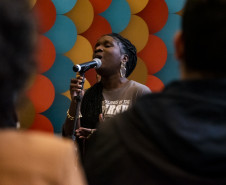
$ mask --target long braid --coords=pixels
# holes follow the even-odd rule
[[[83,127],[92,128],[96,128],[97,124],[99,120],[99,114],[102,113],[102,102],[103,98],[102,91],[103,87],[100,81],[99,83],[97,83],[86,91],[82,100],[81,111],[82,114],[81,123]]]

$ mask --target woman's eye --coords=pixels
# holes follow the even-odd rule
[[[112,46],[108,44],[109,45],[105,45],[106,48],[107,46],[107,48]]]

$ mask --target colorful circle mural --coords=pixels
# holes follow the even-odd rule
[[[70,11],[75,5],[77,1],[78,0],[64,0],[62,4],[62,0],[52,0],[53,3],[56,9],[57,14],[64,14]]]
[[[136,47],[138,52],[142,50],[145,46],[147,43],[149,35],[149,32],[148,27],[145,21],[140,17],[136,15],[132,15],[131,18],[130,22],[126,28],[120,34],[130,40]]]
[[[52,133],[61,133],[62,126],[66,116],[66,112],[70,103],[70,96],[69,89],[70,79],[76,76],[72,69],[73,65],[89,61],[92,59],[93,48],[95,43],[100,36],[112,32],[116,32],[129,39],[137,48],[138,59],[136,68],[129,78],[146,85],[154,92],[161,91],[163,87],[172,81],[179,78],[178,63],[174,57],[173,37],[180,28],[181,16],[185,0],[82,0],[30,0],[31,7],[36,16],[37,20],[39,33],[36,57],[38,64],[38,74],[34,75],[33,84],[30,85],[26,97],[19,108],[18,113],[22,128],[26,129],[37,130]],[[96,71],[92,69],[85,73],[86,78],[85,89],[96,83]]]
[[[163,0],[149,0],[148,4],[147,5],[142,11],[138,13],[138,16],[142,17],[145,21],[147,24],[149,28],[149,32],[152,34],[157,32],[161,30],[165,25],[167,21],[168,17],[168,8],[166,2]]]
[[[167,57],[167,49],[164,42],[158,37],[154,35],[150,35],[148,41],[148,42],[143,50],[138,54],[143,60],[147,62],[148,73],[150,74],[154,74],[161,70],[165,64]]]
[[[56,20],[53,26],[45,35],[46,36],[51,40],[55,47],[56,51],[56,53],[64,53],[68,51],[72,48],[76,41],[77,37],[77,30],[72,20],[67,17],[68,16],[61,15],[57,15]]]
[[[38,29],[40,33],[44,33],[48,31],[53,25],[56,19],[56,9],[54,5],[51,0],[37,0],[35,4],[33,9],[34,13],[36,16],[37,17]]]
[[[37,50],[36,54],[36,58],[38,65],[38,71],[39,73],[43,73],[49,70],[52,66],[54,62],[56,57],[56,53],[55,48],[53,44],[50,39],[49,39],[45,36],[44,35],[40,35],[38,39]]]
[[[113,32],[118,33],[122,31],[126,28],[129,23],[131,15],[131,13],[129,5],[127,1],[125,0],[113,0],[107,10],[106,10],[102,13],[100,15],[107,19],[111,26]]]
[[[65,15],[71,19],[74,23],[76,26],[78,34],[80,34],[87,30],[90,26],[92,24],[94,15],[94,11],[92,5],[89,0],[78,0],[76,4],[77,5],[73,7],[71,11],[70,11],[66,14]]]
[[[28,90],[27,95],[32,102],[35,108],[36,113],[41,113],[45,111],[50,107],[53,102],[55,94],[55,90],[53,85],[51,81],[46,76],[39,74],[36,77],[36,78],[32,87]]]

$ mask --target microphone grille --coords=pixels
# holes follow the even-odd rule
[[[97,64],[96,68],[99,68],[102,64],[101,60],[99,58],[95,58],[92,60],[97,62]]]

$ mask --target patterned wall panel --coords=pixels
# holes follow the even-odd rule
[[[160,91],[166,84],[179,77],[178,65],[174,57],[173,36],[180,27],[181,15],[185,0],[31,0],[31,6],[37,17],[39,36],[39,40],[36,54],[38,63],[38,74],[34,76],[33,83],[27,93],[27,98],[25,98],[23,107],[19,112],[20,120],[23,128],[36,130],[40,130],[52,133],[60,133],[70,101],[69,88],[70,79],[76,75],[72,70],[73,65],[86,62],[92,59],[93,48],[97,39],[102,35],[112,32],[116,32],[127,38],[136,46],[138,53],[138,62],[136,68],[129,78],[145,84],[154,92]],[[84,88],[88,88],[96,82],[95,70],[89,70],[86,74],[87,81]]]

